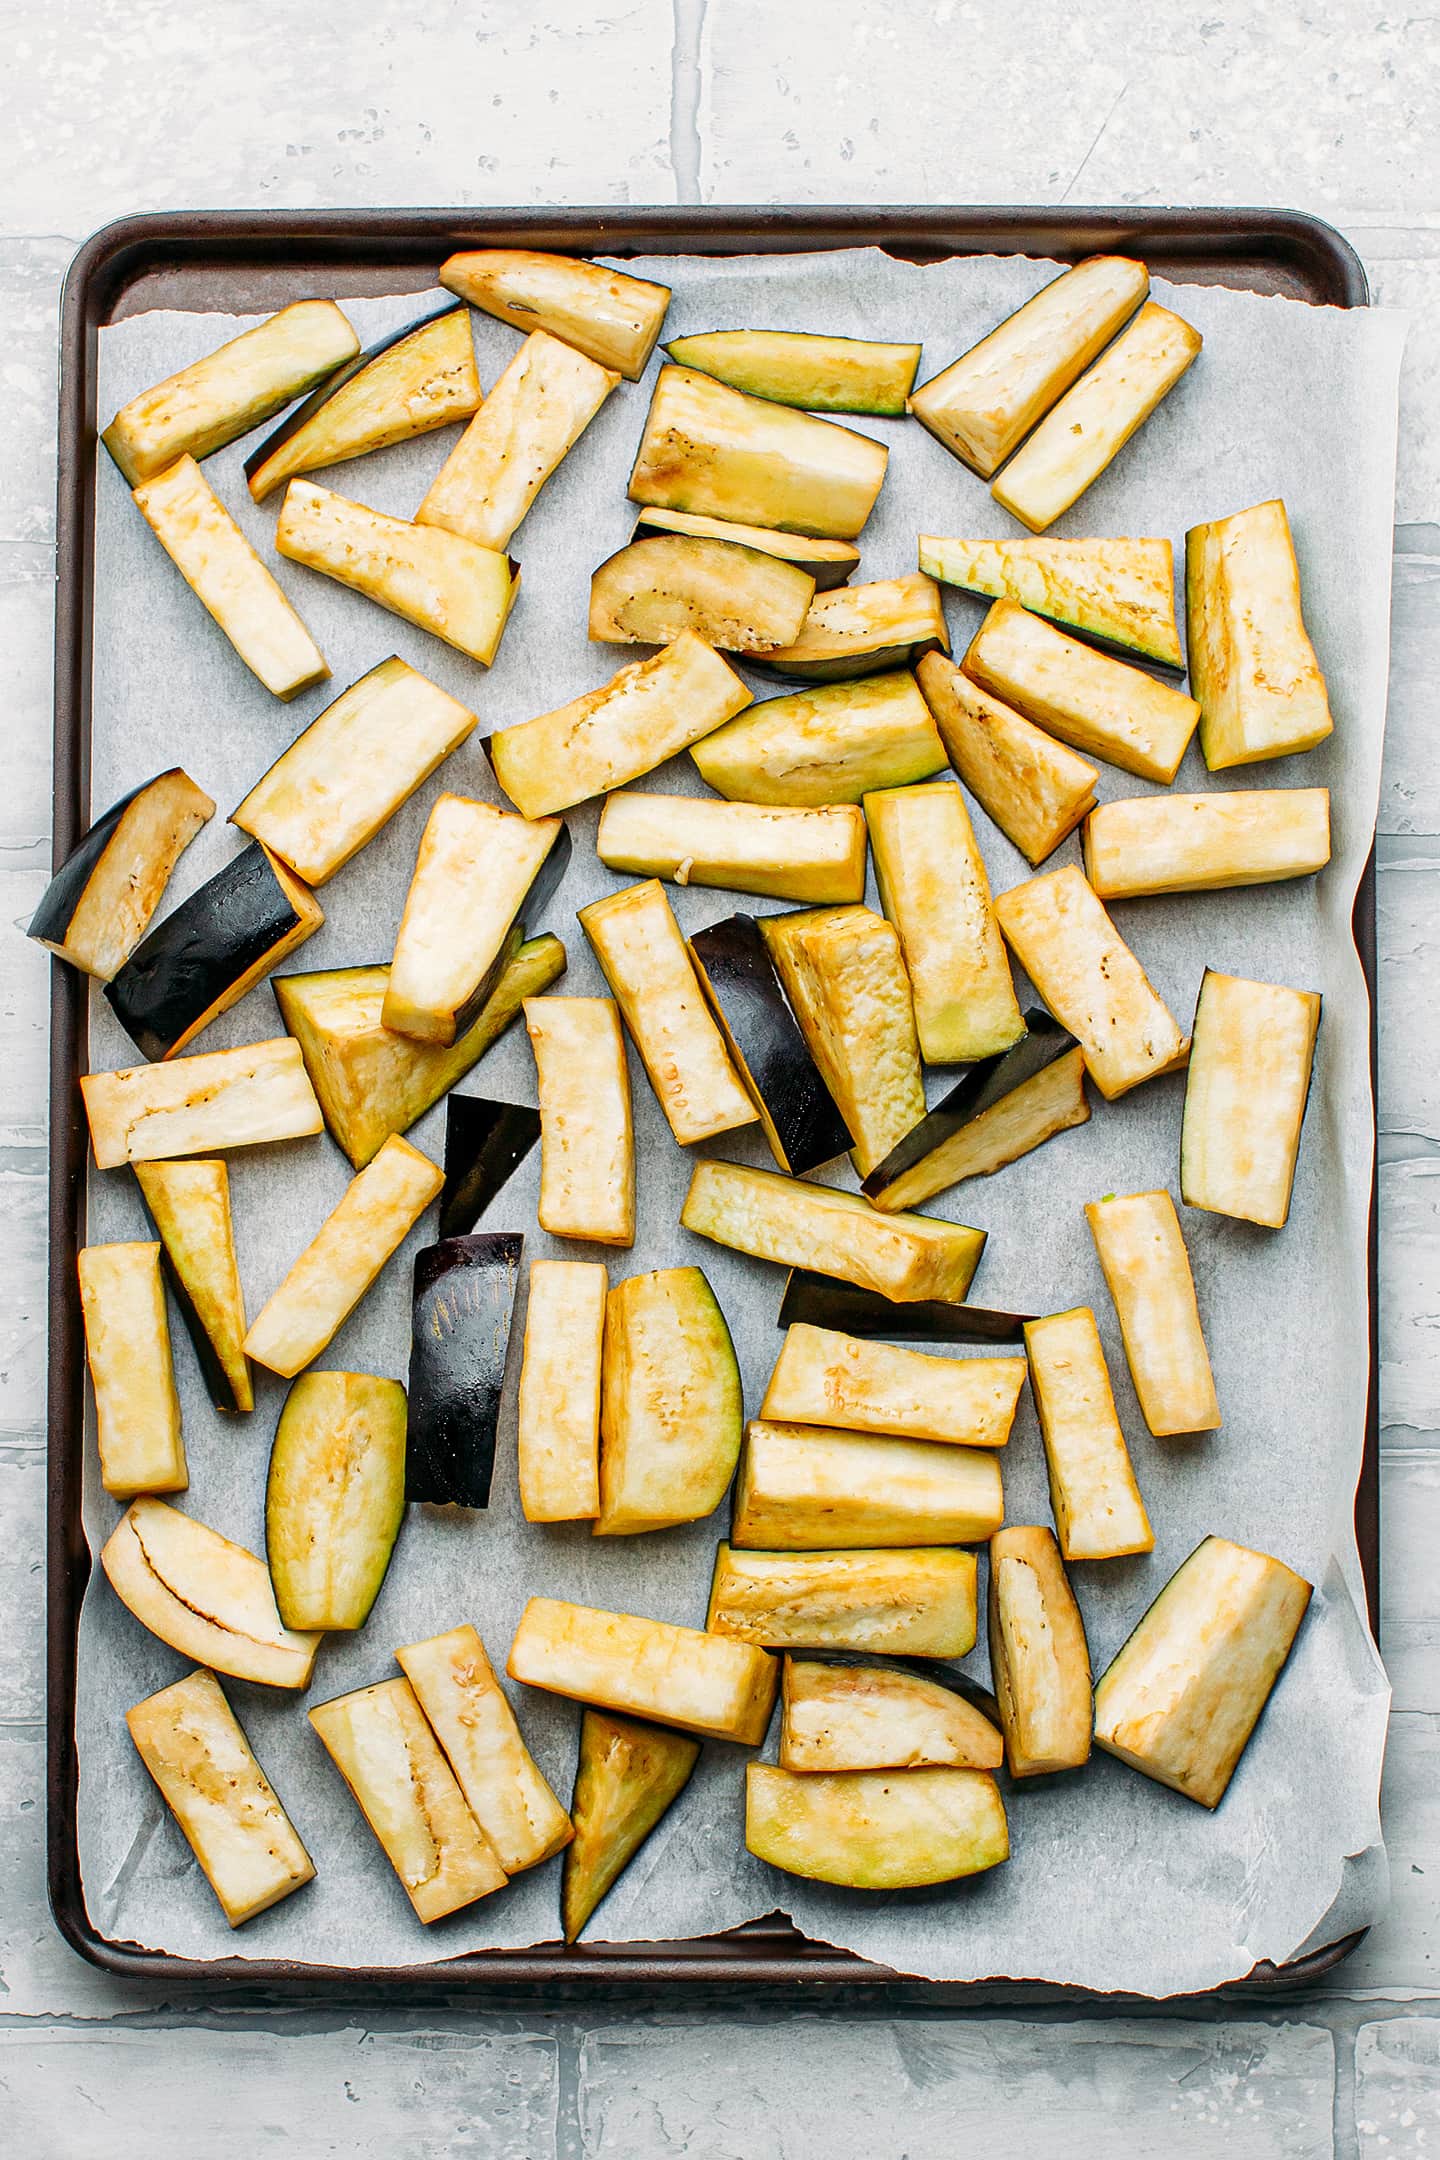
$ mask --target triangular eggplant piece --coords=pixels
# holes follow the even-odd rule
[[[529,1105],[515,1105],[485,1098],[451,1095],[447,1101],[444,1158],[445,1181],[441,1196],[439,1228],[442,1240],[470,1232],[541,1135],[540,1112]]]
[[[243,1346],[248,1327],[234,1243],[227,1166],[223,1159],[138,1162],[134,1170],[161,1241],[163,1267],[193,1343],[210,1400],[223,1412],[249,1413],[254,1402],[250,1367]]]
[[[700,1753],[700,1742],[690,1736],[600,1709],[584,1709],[571,1814],[575,1835],[565,1852],[562,1882],[562,1919],[566,1940],[574,1942],[599,1904],[688,1782]]]

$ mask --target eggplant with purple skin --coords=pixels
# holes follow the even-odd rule
[[[109,982],[129,958],[145,932],[181,854],[214,813],[215,803],[177,766],[147,781],[114,804],[89,828],[54,875],[28,927],[28,935],[62,959],[100,981]]]
[[[445,1181],[440,1200],[439,1230],[442,1241],[469,1233],[541,1135],[540,1113],[529,1105],[515,1105],[489,1099],[452,1095],[447,1099],[444,1162]]]
[[[924,1342],[1023,1342],[1025,1325],[1032,1316],[934,1300],[899,1303],[862,1287],[798,1268],[789,1275],[777,1322],[781,1328],[807,1323],[864,1338]]]
[[[415,1257],[406,1471],[406,1501],[485,1508],[489,1499],[509,1337],[524,1239],[517,1231],[454,1237],[420,1251]]]
[[[191,1339],[211,1403],[221,1411],[244,1415],[254,1407],[252,1378],[243,1345],[248,1328],[234,1242],[227,1166],[223,1159],[138,1162],[133,1166],[147,1209],[161,1239],[161,1264]]]

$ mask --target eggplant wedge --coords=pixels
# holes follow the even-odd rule
[[[963,1360],[932,1356],[851,1336],[840,1330],[802,1323],[790,1325],[761,1406],[760,1418],[785,1424],[837,1427],[860,1433],[958,1445],[970,1449],[998,1449],[1007,1443],[1026,1374],[1024,1357]]]
[[[390,1862],[419,1920],[429,1924],[504,1886],[508,1878],[469,1807],[407,1679],[397,1678],[357,1690],[310,1709],[309,1720],[340,1772]]]
[[[727,541],[797,566],[813,579],[816,591],[825,591],[846,583],[860,563],[860,549],[850,542],[789,533],[681,511],[646,506],[639,511],[633,537],[638,540],[659,532]]]
[[[487,667],[493,660],[520,586],[519,566],[503,552],[480,546],[454,533],[389,516],[300,478],[289,482],[275,533],[277,552],[357,592]]]
[[[778,1687],[779,1667],[759,1648],[715,1634],[652,1619],[531,1596],[516,1629],[506,1669],[514,1680],[605,1709],[642,1717],[697,1735],[757,1746],[764,1738]]]
[[[283,1377],[291,1378],[322,1352],[364,1296],[444,1184],[440,1168],[402,1137],[391,1135],[364,1169],[356,1173],[340,1200],[262,1308],[245,1337],[246,1355]]]
[[[635,381],[642,375],[657,340],[670,299],[670,288],[608,267],[563,255],[514,248],[460,252],[447,258],[440,272],[441,284],[481,310],[525,332],[541,328],[585,355]]]
[[[1095,1738],[1098,1745],[1156,1781],[1213,1810],[1222,1799],[1289,1653],[1309,1604],[1313,1586],[1278,1559],[1211,1535],[1191,1554],[1158,1595],[1099,1682],[1095,1700]]]
[[[867,792],[922,780],[946,767],[946,751],[913,675],[899,670],[765,700],[693,746],[690,755],[703,779],[721,796],[743,802],[809,807],[860,803]]]
[[[497,781],[523,815],[536,820],[638,779],[723,724],[751,702],[749,690],[725,660],[693,632],[685,631],[659,653],[621,669],[608,683],[548,713],[497,732],[484,744]]]
[[[1180,317],[1148,300],[1120,335],[1053,408],[990,487],[994,498],[1032,532],[1043,533],[1105,470],[1188,369],[1201,350],[1202,335]]]
[[[978,1343],[1021,1343],[1028,1315],[928,1299],[899,1304],[871,1290],[796,1268],[788,1277],[776,1325],[786,1329],[802,1325],[835,1330],[868,1340]]]
[[[882,907],[898,933],[911,986],[919,1049],[925,1063],[972,1062],[1011,1048],[1026,1032],[1012,982],[1008,955],[995,920],[988,877],[961,790],[951,782],[868,793],[863,802]]]
[[[804,1774],[939,1767],[994,1771],[1004,1762],[1004,1742],[996,1726],[955,1688],[905,1669],[815,1660],[787,1654],[783,1663],[781,1723],[778,1756],[781,1769]]]
[[[785,996],[756,918],[739,913],[694,934],[687,943],[700,985],[736,1068],[752,1098],[776,1164],[783,1171],[797,1177],[833,1159],[851,1145],[851,1137],[814,1062]]]
[[[156,1062],[171,1060],[324,924],[324,913],[308,887],[255,840],[152,929],[104,990],[118,1021],[144,1056]]]
[[[472,733],[477,717],[457,700],[394,655],[357,680],[306,728],[240,803],[229,821],[261,842],[312,888],[323,885],[373,838],[428,777]]]
[[[1066,1562],[1100,1560],[1152,1551],[1154,1537],[1116,1411],[1103,1348],[1092,1311],[1083,1307],[1035,1319],[1026,1326],[1025,1339],[1034,1397],[1045,1450],[1051,1498],[1061,1554]]]
[[[612,869],[693,885],[812,903],[859,903],[865,894],[866,822],[858,807],[848,805],[808,808],[763,805],[618,791],[606,798],[595,843],[601,861]]]
[[[185,456],[202,459],[255,427],[346,364],[359,351],[359,339],[341,310],[330,300],[297,301],[126,403],[116,414],[101,438],[131,488],[163,471]]]
[[[271,1686],[298,1689],[307,1687],[320,1635],[287,1630],[281,1621],[267,1568],[261,1559],[161,1500],[143,1495],[132,1502],[101,1551],[101,1562],[112,1589],[139,1622],[161,1642],[217,1672]]]
[[[706,1005],[687,949],[660,882],[650,879],[580,909],[578,918],[610,987],[676,1140],[684,1146],[755,1122],[757,1114],[733,1067],[723,1038]]]
[[[440,1239],[469,1234],[541,1136],[540,1113],[528,1105],[516,1105],[475,1097],[451,1095],[446,1104],[446,1131],[444,1153],[444,1176],[439,1215]]]
[[[790,1552],[735,1551],[724,1543],[717,1552],[706,1625],[712,1635],[763,1648],[852,1650],[924,1657],[961,1658],[973,1648],[977,1629],[976,1560],[972,1552],[958,1547]]]
[[[163,1065],[146,1065],[80,1077],[96,1165],[101,1169],[308,1136],[322,1131],[324,1121],[297,1044],[284,1036],[226,1051],[202,1053]]]
[[[748,655],[752,665],[765,671],[819,683],[844,681],[898,668],[912,669],[925,654],[936,651],[949,654],[949,635],[937,585],[917,571],[896,579],[844,587],[819,595],[812,603],[799,633],[790,643]]]
[[[1222,1421],[1198,1310],[1193,1277],[1181,1229],[1170,1193],[1163,1190],[1109,1197],[1086,1205],[1086,1216],[1116,1312],[1136,1393],[1149,1430],[1157,1437],[1217,1430]]]
[[[807,571],[768,552],[717,539],[675,534],[657,534],[636,540],[601,564],[591,579],[589,637],[605,642],[665,644],[688,628],[718,648],[752,655],[792,643],[800,634],[817,587]]]
[[[681,1226],[722,1245],[786,1266],[832,1275],[901,1305],[926,1299],[959,1304],[966,1295],[985,1244],[986,1233],[968,1226],[914,1214],[882,1215],[860,1196],[724,1161],[707,1159],[696,1164],[681,1215]]]
[[[1095,807],[1098,769],[978,686],[940,654],[927,655],[920,663],[917,678],[950,762],[957,775],[1000,829],[1034,867],[1045,860]]]
[[[1090,1076],[1107,1101],[1183,1063],[1187,1047],[1178,1026],[1080,871],[1071,866],[1012,888],[995,902],[1001,931],[1051,1012],[1080,1044]]]
[[[545,483],[573,447],[621,378],[542,330],[533,331],[502,373],[430,486],[415,515],[417,525],[443,528],[485,548],[504,551]]]
[[[266,1555],[279,1611],[287,1627],[353,1631],[364,1624],[385,1577],[404,1514],[406,1394],[398,1382],[368,1374],[332,1371],[306,1373],[291,1387],[279,1420],[269,1462],[266,1497]]]
[[[1176,620],[1173,546],[1167,538],[976,540],[921,534],[917,567],[929,576],[978,597],[1009,600],[1103,651],[1179,671],[1185,666]]]
[[[561,1908],[565,1940],[575,1942],[595,1910],[687,1784],[699,1758],[701,1743],[688,1735],[588,1707],[582,1715],[572,1804],[573,1842],[566,1848],[562,1877]]]
[[[153,778],[116,803],[93,824],[56,871],[28,927],[28,935],[58,957],[105,984],[120,970],[143,936],[182,853],[214,813],[215,803],[177,766]]]
[[[607,998],[546,998],[526,1001],[526,1026],[536,1063],[541,1129],[542,1168],[536,1220],[550,1235],[629,1247],[635,1236],[635,1162],[629,1072],[617,1005]]]
[[[244,1415],[254,1407],[252,1377],[243,1346],[248,1327],[235,1247],[227,1165],[218,1159],[135,1164],[135,1173],[147,1210],[161,1239],[161,1264],[189,1332],[211,1402],[221,1411]]]
[[[359,457],[470,417],[482,402],[468,313],[462,306],[451,306],[401,330],[358,354],[313,392],[245,461],[245,475],[253,501],[258,503],[290,478]]]
[[[1181,1197],[1187,1205],[1277,1229],[1287,1220],[1321,1014],[1321,995],[1205,970],[1197,1006],[1181,1136]]]
[[[1090,1660],[1083,1624],[1052,1531],[1039,1527],[1013,1527],[991,1537],[988,1630],[991,1667],[1010,1775],[1017,1779],[1082,1767],[1090,1755],[1093,1723]]]
[[[489,1503],[508,1346],[523,1245],[520,1232],[497,1232],[450,1239],[420,1250],[414,1262],[406,1481],[406,1500],[484,1509]]]
[[[1149,796],[1105,803],[1090,813],[1083,834],[1086,876],[1101,899],[1224,889],[1312,875],[1330,861],[1330,791],[1320,788],[1302,790],[1271,789],[1220,794]]]
[[[330,675],[327,662],[285,593],[205,479],[194,459],[187,456],[132,490],[135,503],[185,581],[253,675],[281,701],[288,701]]]
[[[315,1866],[264,1773],[216,1678],[209,1671],[197,1670],[126,1711],[126,1724],[134,1745],[211,1886],[229,1926],[237,1928],[313,1879]]]
[[[389,975],[388,966],[353,967],[278,978],[272,984],[283,1021],[301,1055],[326,1125],[356,1170],[365,1167],[390,1135],[406,1131],[470,1070],[520,1014],[525,1000],[541,993],[565,971],[566,953],[561,941],[549,933],[522,943],[517,928],[506,942],[506,963],[490,999],[468,1031],[450,1046],[424,1045],[386,1029],[381,1019]]]
[[[518,1404],[518,1479],[522,1511],[529,1522],[591,1521],[600,1513],[600,1429],[608,1276],[602,1263],[537,1260],[531,1265]]]
[[[629,1535],[697,1520],[711,1513],[728,1489],[741,1448],[743,1413],[740,1375],[729,1328],[702,1270],[686,1266],[633,1275],[609,1290],[606,1309],[601,1407],[600,1510],[594,1527],[597,1535]]]
[[[104,1489],[117,1497],[184,1491],[189,1482],[160,1263],[158,1244],[137,1242],[86,1246],[77,1257],[87,1356],[94,1393],[98,1450]]]
[[[1305,751],[1325,739],[1333,728],[1326,683],[1304,623],[1298,565],[1285,504],[1277,498],[1190,530],[1186,537],[1186,614],[1192,688],[1201,706],[1200,743],[1210,771]]]
[[[692,369],[666,364],[659,373],[628,486],[630,500],[642,504],[852,541],[866,522],[885,476],[889,450],[874,439],[826,420],[749,396]]]
[[[986,480],[994,474],[1030,430],[1076,380],[1143,303],[1150,287],[1145,265],[1119,256],[1087,258],[1049,283],[993,331],[909,397],[909,410],[944,446]]]
[[[672,363],[706,374],[750,395],[811,412],[838,412],[890,416],[902,416],[919,366],[921,344],[887,343],[794,331],[740,329],[697,334],[670,341],[664,349]]]
[[[827,1426],[780,1424],[761,1419],[748,1424],[736,1482],[731,1537],[731,1548],[773,1552],[943,1546],[984,1541],[999,1528],[1004,1512],[1000,1464],[995,1452],[898,1438],[882,1438]]]
[[[994,1778],[985,1772],[958,1768],[924,1768],[897,1774],[882,1769],[797,1776],[780,1767],[751,1762],[746,1769],[746,1847],[757,1858],[792,1875],[858,1890],[892,1891],[947,1882],[980,1873],[1004,1862],[1010,1854],[1004,1804]]]

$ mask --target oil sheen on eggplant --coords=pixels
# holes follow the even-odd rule
[[[776,970],[755,917],[738,913],[696,932],[689,942],[703,991],[758,1111],[778,1167],[798,1177],[845,1152],[853,1141],[812,1057],[782,991]]]

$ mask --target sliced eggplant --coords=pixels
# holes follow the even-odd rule
[[[1309,1604],[1313,1586],[1278,1559],[1211,1535],[1191,1554],[1158,1595],[1099,1682],[1095,1700],[1096,1743],[1146,1775],[1210,1809],[1219,1804],[1284,1665]]]
[[[860,549],[850,542],[784,532],[681,511],[646,506],[638,512],[634,536],[637,540],[657,531],[728,541],[798,566],[813,578],[817,592],[828,590],[845,583],[859,565]]]
[[[493,661],[520,583],[519,566],[503,552],[487,549],[456,534],[381,513],[301,478],[289,482],[275,533],[277,552],[358,592],[486,666]]]
[[[804,332],[742,329],[696,334],[671,341],[664,349],[671,362],[713,377],[751,395],[812,412],[839,412],[892,416],[903,415],[920,361],[921,344],[885,343]]]
[[[306,728],[240,803],[229,821],[262,842],[312,888],[323,885],[374,837],[409,797],[469,735],[477,722],[471,710],[393,655],[356,681]]]
[[[759,1746],[768,1725],[779,1680],[778,1666],[758,1648],[714,1634],[651,1619],[531,1596],[518,1624],[505,1669],[514,1680],[606,1709],[640,1716],[701,1736]]]
[[[161,1239],[161,1263],[190,1335],[210,1399],[218,1410],[246,1414],[254,1407],[252,1377],[244,1349],[247,1322],[235,1248],[227,1165],[220,1159],[135,1164],[135,1172],[147,1209]]]
[[[1086,874],[1094,890],[1104,899],[1228,888],[1314,874],[1331,859],[1329,790],[1319,788],[1143,797],[1106,803],[1090,813],[1083,834]]]
[[[963,1360],[932,1356],[851,1336],[839,1330],[802,1323],[790,1325],[760,1408],[762,1419],[795,1425],[832,1426],[858,1432],[961,1445],[967,1448],[1001,1448],[1007,1442],[1026,1375],[1024,1357]]]
[[[859,803],[867,791],[919,781],[944,768],[947,754],[913,675],[903,670],[798,692],[763,702],[693,746],[691,756],[704,781],[724,797],[745,802],[808,806]]]
[[[717,1551],[706,1625],[713,1635],[761,1647],[793,1649],[844,1649],[925,1657],[961,1658],[974,1647],[977,1623],[975,1555],[958,1547],[792,1552],[734,1551],[725,1543]]]
[[[618,1009],[610,999],[550,998],[526,1000],[526,1026],[536,1062],[541,1129],[542,1166],[537,1220],[550,1235],[629,1247],[635,1236],[635,1162],[629,1074]]]
[[[604,1336],[598,1535],[623,1535],[659,1529],[707,1516],[719,1503],[729,1485],[741,1447],[743,1412],[740,1375],[729,1327],[702,1270],[683,1266],[631,1276],[608,1291]]]
[[[622,668],[608,683],[552,711],[495,733],[484,744],[498,783],[523,815],[534,820],[635,780],[705,736],[750,703],[750,692],[726,661],[693,632],[685,631],[661,652]]]
[[[80,1081],[97,1166],[101,1169],[313,1135],[323,1129],[323,1118],[297,1045],[285,1036],[231,1050],[199,1054],[159,1066],[149,1064],[114,1072],[85,1074]]]
[[[469,1233],[541,1136],[540,1113],[532,1107],[452,1094],[447,1101],[443,1185],[439,1217],[439,1234],[442,1240]]]
[[[324,913],[308,887],[255,840],[152,929],[104,990],[115,1016],[142,1054],[156,1062],[178,1056],[210,1023],[233,1006],[324,923]]]
[[[593,1520],[600,1512],[599,1464],[603,1350],[607,1307],[608,1270],[600,1263],[536,1260],[531,1266],[518,1405],[518,1479],[522,1511],[529,1522]]]
[[[780,1424],[761,1419],[748,1424],[735,1488],[731,1548],[774,1552],[947,1545],[982,1541],[998,1529],[1004,1514],[1000,1460],[990,1451],[897,1438],[881,1438],[821,1425]]]
[[[577,350],[634,381],[642,375],[657,340],[670,297],[669,288],[608,267],[567,256],[521,249],[491,249],[457,253],[445,260],[439,282],[481,310],[524,331],[543,328]]]
[[[688,628],[716,647],[752,655],[798,638],[817,587],[807,571],[770,553],[719,539],[659,533],[636,540],[600,565],[591,579],[589,637],[606,642],[664,644]]]
[[[327,662],[288,598],[205,479],[193,457],[186,456],[133,489],[134,502],[187,583],[243,661],[268,690],[285,702],[330,675]]]
[[[1090,1076],[1108,1101],[1184,1062],[1186,1046],[1178,1026],[1078,868],[1067,867],[1011,889],[995,902],[1003,935],[1053,1014],[1079,1042]]]
[[[872,438],[825,420],[749,396],[692,369],[667,364],[660,370],[627,489],[632,502],[824,536],[853,541],[871,512],[885,474],[889,450]]]
[[[1199,332],[1172,312],[1148,300],[1121,334],[1054,407],[991,486],[992,496],[1033,533],[1043,533],[1104,471],[1198,356],[1203,341]]]
[[[497,1232],[450,1239],[421,1250],[415,1257],[410,1360],[406,1500],[484,1509],[489,1501],[508,1345],[523,1246],[520,1232]]]
[[[1287,1220],[1321,1014],[1321,995],[1205,970],[1197,1004],[1181,1137],[1181,1199],[1188,1205],[1278,1229]]]
[[[796,1773],[827,1773],[943,1766],[992,1771],[1003,1763],[1004,1743],[996,1725],[953,1687],[899,1668],[836,1663],[788,1655],[784,1658],[778,1759],[781,1769]]]
[[[1207,766],[1213,771],[1304,751],[1324,740],[1333,728],[1326,683],[1304,624],[1298,566],[1285,504],[1277,498],[1189,530],[1186,537],[1186,613],[1192,687],[1201,707],[1200,740]]]
[[[1008,599],[1103,650],[1179,671],[1185,666],[1176,623],[1173,547],[1167,538],[975,540],[920,535],[918,568],[933,578],[983,598]]]
[[[1086,1216],[1120,1325],[1126,1354],[1142,1412],[1152,1435],[1161,1436],[1217,1430],[1222,1421],[1198,1310],[1193,1277],[1180,1225],[1169,1192],[1161,1190],[1122,1196],[1112,1195],[1086,1206]]]
[[[941,654],[930,654],[921,661],[917,678],[954,771],[1003,833],[1035,867],[1050,855],[1095,806],[1098,769],[976,685]]]
[[[463,306],[449,306],[357,354],[299,405],[244,463],[252,500],[258,503],[290,478],[376,451],[472,416],[482,400],[468,313]]]
[[[177,766],[157,776],[117,802],[93,824],[56,871],[28,927],[28,935],[59,957],[102,982],[111,981],[141,940],[181,854],[214,813],[215,803]]]
[[[266,1302],[245,1336],[246,1354],[269,1369],[289,1379],[321,1353],[365,1295],[443,1184],[440,1167],[398,1135],[391,1135],[364,1169],[357,1172],[341,1199]]]
[[[563,1864],[561,1908],[565,1939],[575,1942],[591,1915],[687,1784],[700,1754],[700,1742],[684,1734],[589,1707],[582,1714],[571,1814],[575,1831]]]
[[[613,869],[695,885],[814,903],[860,902],[865,888],[866,823],[856,806],[803,807],[775,806],[620,791],[607,797],[595,842],[600,860]]]
[[[896,579],[844,587],[819,595],[812,603],[797,637],[788,644],[749,655],[751,664],[762,670],[814,682],[838,682],[898,668],[911,669],[928,652],[949,653],[949,636],[937,585],[917,571]]]
[[[785,1328],[804,1324],[843,1331],[861,1338],[928,1342],[943,1341],[981,1343],[1022,1342],[1026,1315],[934,1300],[896,1302],[876,1292],[798,1268],[789,1275],[776,1324]]]
[[[94,1392],[97,1440],[102,1482],[108,1492],[125,1499],[139,1493],[184,1491],[189,1484],[180,1409],[175,1383],[158,1244],[138,1242],[86,1246],[77,1257],[87,1356]]]
[[[315,1866],[264,1773],[214,1674],[198,1669],[125,1712],[130,1737],[214,1891],[228,1925],[235,1929],[312,1880]]]
[[[291,1387],[279,1420],[269,1462],[265,1519],[267,1560],[279,1611],[287,1627],[353,1631],[364,1624],[385,1577],[404,1513],[406,1394],[398,1382],[365,1373],[307,1372]]]
[[[134,1499],[101,1551],[101,1563],[115,1593],[144,1627],[179,1653],[219,1672],[267,1685],[300,1689],[308,1684],[320,1635],[287,1630],[281,1621],[265,1563],[199,1521],[150,1496]]]
[[[487,549],[504,551],[543,487],[620,381],[620,376],[538,329],[511,359],[430,486],[415,515],[417,525],[443,528]]]
[[[1010,1775],[1015,1779],[1079,1768],[1089,1759],[1093,1724],[1090,1660],[1083,1624],[1052,1531],[1042,1527],[1010,1527],[991,1538],[988,1628],[991,1667]]]
[[[746,1847],[754,1856],[789,1874],[859,1890],[892,1891],[952,1881],[996,1867],[1010,1856],[1005,1810],[994,1778],[983,1771],[955,1768],[925,1768],[901,1773],[879,1770],[795,1776],[783,1768],[751,1762],[746,1769]]]
[[[1092,1311],[1082,1307],[1033,1320],[1024,1330],[1032,1387],[1046,1455],[1052,1506],[1062,1557],[1067,1561],[1106,1559],[1153,1550],[1154,1537],[1116,1411],[1103,1348]]]

